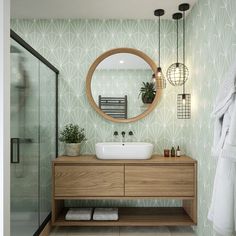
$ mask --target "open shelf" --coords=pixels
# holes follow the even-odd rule
[[[133,208],[127,208],[119,208],[119,221],[92,221],[94,220],[86,221],[69,221],[65,220],[65,216],[67,212],[68,208],[63,208],[61,212],[59,213],[58,217],[55,221],[54,225],[61,226],[182,226],[193,225],[195,224],[189,216],[182,207],[173,207],[143,208],[139,207]]]

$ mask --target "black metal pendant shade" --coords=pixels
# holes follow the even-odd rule
[[[185,94],[178,94],[177,97],[177,118],[180,119],[190,119],[191,117],[191,94],[187,94],[183,93]]]
[[[182,63],[181,63],[178,62],[173,64],[168,68],[167,73],[167,78],[170,84],[174,86],[182,86],[187,80],[189,76],[189,72],[187,67]]]
[[[175,12],[172,16],[173,19],[176,20],[180,20],[182,17],[183,16],[182,13],[178,12],[176,14]]]
[[[164,9],[157,9],[154,11],[154,15],[159,17],[164,15],[165,13]]]
[[[190,9],[190,4],[186,3],[182,3],[184,4],[180,4],[178,8],[180,12],[181,11],[184,12]]]

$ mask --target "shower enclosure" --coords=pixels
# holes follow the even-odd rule
[[[11,108],[11,141],[10,139],[11,148],[11,236],[26,236],[39,235],[40,231],[50,218],[51,206],[51,161],[57,156],[58,104],[58,77],[59,71],[51,64],[23,40],[13,31],[11,31]]]

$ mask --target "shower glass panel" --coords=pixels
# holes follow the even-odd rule
[[[51,162],[57,155],[57,83],[59,71],[46,60],[17,35],[11,31],[11,128],[11,218],[11,236],[35,236],[39,234],[43,227],[50,218],[51,206]]]
[[[52,78],[55,77],[55,72],[42,63],[40,63],[40,116],[40,178],[40,203],[39,201],[40,209],[40,223],[41,225],[51,210],[51,160],[55,158],[56,154],[55,132],[56,128],[55,123],[56,118],[55,107],[56,102],[55,98],[56,84]]]
[[[25,49],[18,45],[12,39],[11,44],[11,235],[25,236],[32,235],[37,230],[39,222],[39,215],[38,210],[39,200],[38,196],[39,192],[39,173],[38,169],[39,155],[39,105],[39,88],[39,60],[32,55]]]

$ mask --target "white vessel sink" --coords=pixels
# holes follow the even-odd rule
[[[98,143],[95,145],[96,155],[98,159],[116,159],[114,160],[121,159],[150,159],[153,151],[153,144],[149,143],[141,142],[127,142],[123,143],[119,142],[106,142],[102,143]]]

